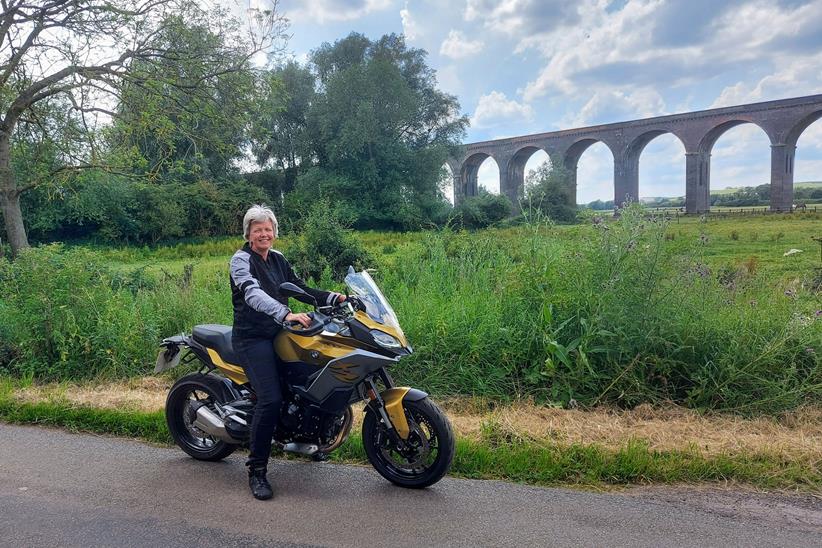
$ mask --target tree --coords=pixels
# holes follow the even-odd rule
[[[158,59],[147,63],[139,59],[132,69],[147,75],[137,84],[126,81],[122,87],[116,120],[106,139],[112,150],[122,155],[121,163],[130,167],[132,171],[163,182],[193,182],[201,178],[224,179],[235,172],[234,161],[243,156],[242,146],[246,142],[255,92],[255,77],[251,70],[231,70],[215,73],[209,63],[203,63],[200,59],[223,57],[218,61],[227,66],[243,66],[246,52],[233,50],[227,43],[228,35],[211,29],[201,21],[186,21],[176,15],[154,39],[156,46],[164,50],[196,52],[195,61],[182,63],[177,60]],[[207,78],[208,85],[197,84]]]
[[[252,149],[260,166],[264,167],[272,164],[284,172],[285,178],[282,191],[287,192],[293,189],[300,167],[310,167],[312,159],[310,137],[307,130],[307,117],[315,97],[315,77],[309,69],[293,61],[270,72],[262,81],[259,101],[256,107],[258,111],[253,124]]]
[[[29,245],[20,205],[21,194],[47,180],[57,172],[105,164],[95,129],[117,115],[116,105],[123,97],[122,91],[131,85],[150,97],[174,87],[193,93],[210,86],[218,75],[248,70],[250,57],[266,48],[283,35],[285,21],[273,10],[255,12],[249,33],[242,32],[225,12],[208,13],[201,7],[203,3],[183,0],[19,0],[1,0],[0,5],[0,145],[0,201],[6,234],[15,255]],[[60,167],[47,175],[19,183],[12,165],[13,145],[29,129],[60,148]],[[178,44],[162,40],[171,28],[179,28],[180,21],[201,25],[226,38],[221,47],[211,50],[177,48]],[[63,132],[64,127],[48,116],[51,111],[71,120],[79,132]],[[179,77],[192,73],[191,66],[199,67],[194,78]]]
[[[345,183],[346,192],[328,195],[332,200],[346,202],[359,213],[357,226],[411,228],[431,219],[444,200],[439,189],[442,167],[448,155],[463,136],[469,120],[460,114],[457,99],[438,90],[434,71],[426,65],[426,51],[407,47],[403,37],[391,34],[374,41],[354,32],[348,37],[331,44],[325,43],[312,54],[311,62],[318,79],[318,93],[311,107],[307,123],[312,140],[313,156],[319,166]],[[310,193],[314,188],[303,188],[298,190]]]
[[[560,164],[554,166],[546,162],[526,178],[526,199],[522,209],[537,209],[541,211],[551,219],[558,222],[571,222],[576,219],[577,211],[573,198],[570,173],[565,167]]]

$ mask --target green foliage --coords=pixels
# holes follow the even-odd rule
[[[308,113],[315,97],[315,79],[308,67],[303,67],[292,61],[264,75],[261,81],[259,99],[255,104],[256,114],[252,122],[252,149],[260,166],[273,165],[283,172],[284,179],[282,187],[283,191],[288,192],[292,190],[296,181],[296,177],[300,169],[311,165],[312,146],[307,124]]]
[[[441,214],[444,204],[439,188],[442,167],[448,155],[464,134],[467,118],[459,115],[457,99],[437,90],[434,71],[425,64],[425,51],[406,47],[403,36],[387,35],[374,42],[356,33],[332,44],[324,44],[312,54],[312,63],[319,78],[319,92],[310,110],[307,122],[312,138],[317,164],[345,185],[326,185],[325,190],[335,202],[346,203],[347,207],[356,211],[355,227],[417,229]]]
[[[759,412],[793,407],[822,398],[822,320],[814,319],[816,298],[806,291],[805,297],[788,298],[768,280],[747,269],[731,283],[704,265],[702,244],[681,242],[665,246],[667,225],[645,220],[637,205],[624,210],[621,218],[607,224],[599,219],[591,230],[566,235],[567,243],[558,242],[558,228],[534,223],[517,232],[515,241],[493,232],[472,236],[447,232],[430,235],[422,248],[396,260],[398,267],[378,277],[417,350],[411,359],[400,363],[397,375],[439,393],[470,393],[498,397],[530,395],[550,401],[591,405],[604,402],[627,406],[649,401],[670,400],[693,407]]]
[[[396,366],[395,378],[438,394],[472,394],[505,399],[527,397],[573,406],[605,403],[629,407],[645,402],[673,401],[694,408],[770,413],[822,400],[822,322],[816,278],[820,255],[809,252],[783,257],[784,250],[805,245],[819,221],[811,215],[700,223],[693,219],[675,225],[648,219],[635,203],[621,212],[620,219],[592,218],[588,225],[558,226],[532,215],[522,227],[468,233],[446,230],[414,234],[350,233],[330,204],[319,205],[301,221],[302,233],[287,241],[286,255],[303,275],[325,287],[350,264],[378,268],[373,275],[397,312],[415,353]],[[200,323],[226,323],[232,318],[225,263],[240,243],[236,238],[155,249],[144,247],[102,250],[38,248],[14,263],[0,262],[0,368],[46,378],[135,375],[148,370],[154,359],[157,340]],[[372,252],[370,259],[356,253],[362,248],[361,241]],[[762,235],[756,244],[747,236],[753,232]]]
[[[83,239],[111,243],[153,244],[177,238],[241,233],[242,216],[250,203],[266,202],[268,196],[261,188],[241,180],[230,180],[220,183],[200,179],[189,184],[173,183],[163,185],[138,181],[97,170],[87,170],[74,178],[71,186],[63,186],[51,192],[46,188],[36,188],[24,198],[23,207],[28,219],[29,231],[33,241],[71,240]]]
[[[373,260],[357,238],[353,234],[341,221],[338,213],[326,202],[318,202],[310,211],[303,221],[301,232],[289,249],[289,259],[299,275],[307,279],[320,280],[327,271],[337,282],[344,278],[349,266],[361,269],[370,266]]]
[[[485,228],[493,225],[507,218],[512,210],[511,202],[504,195],[494,195],[481,188],[480,195],[467,197],[455,208],[452,214],[454,223],[465,228],[472,229]]]
[[[135,61],[130,68],[132,74],[121,90],[117,117],[113,126],[106,129],[106,137],[112,152],[109,161],[121,165],[135,173],[158,181],[192,183],[204,179],[223,179],[235,173],[232,163],[242,156],[255,98],[255,78],[244,52],[230,42],[239,30],[239,23],[222,11],[211,17],[227,17],[219,28],[212,28],[212,22],[204,18],[194,19],[175,15],[168,18],[160,31],[151,37],[151,48],[174,53],[159,58]]]
[[[538,210],[555,222],[566,223],[575,222],[577,214],[570,172],[560,164],[553,166],[546,162],[528,176],[526,183],[526,195],[522,205],[523,210],[533,211]]]
[[[131,272],[109,271],[93,252],[83,249],[66,250],[57,244],[25,251],[12,263],[0,261],[0,307],[3,311],[3,340],[0,369],[50,379],[130,376],[144,372],[156,354],[157,343],[161,338],[206,321],[227,321],[230,317],[230,300],[225,293],[227,269],[197,280],[197,291],[193,290],[182,274],[152,278],[139,268]]]

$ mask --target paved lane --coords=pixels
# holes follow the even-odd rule
[[[369,468],[304,462],[273,461],[269,471],[277,492],[273,501],[253,501],[247,489],[241,454],[220,463],[202,463],[189,458],[176,448],[156,447],[133,441],[49,429],[0,424],[0,546],[429,546],[577,546],[581,545],[680,546],[822,546],[822,528],[808,523],[777,522],[750,516],[729,516],[683,501],[616,494],[602,494],[521,486],[502,482],[447,479],[424,491],[412,491],[394,487]]]

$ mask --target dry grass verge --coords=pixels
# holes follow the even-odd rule
[[[633,440],[642,440],[652,451],[691,451],[695,449],[707,457],[738,454],[767,454],[786,461],[802,462],[818,470],[822,464],[822,407],[807,407],[773,417],[746,418],[719,413],[703,414],[676,406],[655,407],[643,405],[631,410],[600,408],[589,410],[571,410],[551,408],[524,402],[502,405],[467,398],[451,398],[439,402],[448,413],[459,436],[469,440],[549,442],[564,445],[578,444],[582,445],[595,444],[607,449],[618,450]],[[19,401],[30,403],[57,402],[108,409],[153,412],[162,410],[171,381],[154,376],[125,381],[99,384],[59,384],[35,385],[16,389],[14,397]]]

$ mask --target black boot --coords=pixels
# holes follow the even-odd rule
[[[273,491],[271,486],[266,477],[267,469],[264,467],[249,468],[248,474],[249,476],[249,486],[254,497],[260,500],[266,500],[273,497]]]

